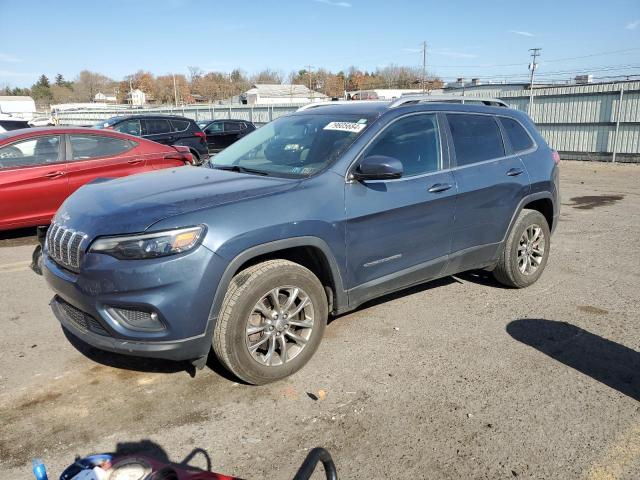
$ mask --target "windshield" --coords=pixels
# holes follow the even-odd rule
[[[335,161],[341,153],[347,149],[370,123],[370,118],[359,115],[343,115],[308,114],[283,117],[260,128],[232,145],[214,157],[209,164],[213,168],[234,168],[238,171],[249,170],[265,174],[297,178],[310,176],[322,170]]]

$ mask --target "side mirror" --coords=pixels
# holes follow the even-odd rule
[[[353,173],[353,178],[359,181],[376,180],[383,180],[396,179],[402,177],[403,173],[403,167],[401,161],[393,157],[378,155],[373,155],[363,159]]]

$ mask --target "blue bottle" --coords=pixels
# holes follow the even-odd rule
[[[32,460],[33,472],[36,480],[48,480],[45,466],[42,460],[38,458]]]

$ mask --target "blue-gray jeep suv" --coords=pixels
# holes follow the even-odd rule
[[[548,259],[551,233],[558,220],[558,159],[526,115],[507,107],[416,101],[408,102],[358,102],[321,105],[277,119],[240,140],[212,159],[207,168],[183,168],[96,182],[81,188],[62,205],[48,231],[44,253],[44,275],[56,294],[52,302],[53,311],[66,330],[99,349],[135,355],[190,361],[201,368],[212,347],[219,360],[238,378],[257,385],[283,378],[301,368],[317,350],[329,315],[346,312],[371,299],[425,281],[471,269],[490,269],[498,281],[510,287],[526,287],[539,279]]]

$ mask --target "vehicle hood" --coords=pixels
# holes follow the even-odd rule
[[[261,176],[218,170],[202,167],[182,167],[174,169],[168,169],[105,181],[98,181],[83,186],[65,201],[54,218],[55,222],[92,236],[132,233],[144,231],[158,221],[173,216],[256,197],[269,195],[293,188],[300,180]]]

